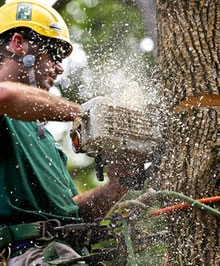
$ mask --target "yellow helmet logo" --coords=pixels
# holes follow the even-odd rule
[[[32,4],[26,3],[21,3],[17,5],[17,14],[16,19],[19,20],[31,20],[32,12]]]
[[[65,56],[68,56],[72,51],[72,45],[70,41],[69,32],[66,24],[63,19],[57,11],[53,7],[49,6],[38,0],[14,0],[0,7],[0,35],[8,30],[18,27],[27,27],[32,29],[38,33],[44,36],[64,41],[65,45]]]

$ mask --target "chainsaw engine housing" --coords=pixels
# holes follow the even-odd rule
[[[138,155],[151,154],[161,137],[159,126],[155,125],[155,119],[158,114],[156,109],[153,110],[154,107],[140,108],[134,108],[132,109],[122,106],[118,103],[114,103],[105,97],[100,96],[92,99],[82,105],[82,112],[76,120],[75,120],[73,125],[72,136],[76,136],[80,140],[76,142],[73,138],[73,144],[75,152],[84,152],[93,157],[100,156],[104,159],[109,159],[127,152]],[[148,115],[150,109],[152,115]]]

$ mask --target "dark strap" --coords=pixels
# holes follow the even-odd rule
[[[28,71],[29,82],[31,86],[37,87],[35,76],[34,68],[35,60],[35,56],[31,55],[32,54],[27,54],[27,55],[21,58],[20,56],[16,54],[6,50],[2,50],[0,53],[0,55],[2,55],[6,57],[7,58],[12,59],[20,63],[22,62],[27,69]]]
[[[96,174],[98,181],[104,181],[104,173],[103,175],[104,167],[104,163],[100,156],[96,156],[95,159],[95,164]]]
[[[21,57],[16,54],[9,51],[3,50],[0,52],[0,55],[2,55],[9,59],[12,59],[18,62],[22,62],[22,61]]]
[[[23,248],[28,248],[34,245],[33,241],[18,241],[11,245],[11,252],[15,252]]]
[[[29,239],[40,238],[42,234],[42,229],[41,231],[42,226],[40,222],[34,222],[36,223],[21,224],[9,226],[1,226],[0,229],[0,247],[1,249],[5,248],[8,244],[18,241],[26,240]]]

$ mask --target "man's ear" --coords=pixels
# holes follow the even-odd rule
[[[15,33],[12,37],[11,42],[9,44],[9,51],[10,51],[20,56],[21,56],[27,53],[28,49],[28,42],[24,39],[22,35],[18,33]]]

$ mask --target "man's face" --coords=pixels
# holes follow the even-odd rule
[[[15,33],[12,37],[10,42],[4,47],[2,49],[7,51],[12,54],[14,53],[20,57],[30,54],[34,55],[35,57],[34,71],[36,82],[38,87],[42,89],[49,90],[51,86],[53,86],[55,79],[56,81],[57,76],[63,73],[63,69],[61,65],[62,60],[64,52],[64,48],[63,43],[53,40],[36,35],[36,38],[30,39],[21,35],[23,34]],[[28,69],[22,64],[16,60],[9,54],[9,56],[5,58],[0,67],[4,68],[6,71],[8,63],[6,61],[9,60],[15,63],[10,65],[10,72],[7,80],[11,80],[16,82],[20,82],[25,84],[29,84],[29,78]]]
[[[62,60],[58,53],[58,56],[57,54],[56,45],[54,44],[51,49],[44,49],[39,53],[37,53],[35,64],[35,79],[36,77],[37,86],[43,89],[49,90],[51,86],[53,86],[57,76],[63,73],[63,69],[61,65]]]
[[[57,76],[63,73],[63,69],[60,63],[54,61],[52,57],[51,59],[51,55],[46,52],[44,54],[43,52],[40,56],[36,57],[35,68],[35,76],[37,84],[37,86],[43,89],[48,90],[54,85],[54,81],[56,80]]]

